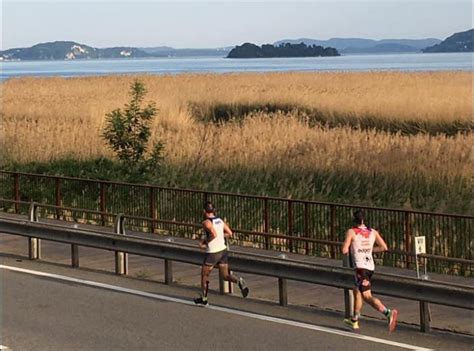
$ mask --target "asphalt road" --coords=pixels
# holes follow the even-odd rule
[[[321,311],[308,311],[235,297],[223,296],[210,296],[212,306],[205,308],[193,306],[190,299],[197,294],[197,290],[175,286],[167,286],[154,282],[121,277],[97,272],[73,269],[61,266],[2,257],[0,264],[1,288],[1,345],[12,350],[257,350],[395,350],[414,349],[418,347],[457,350],[472,349],[473,338],[457,336],[448,333],[424,335],[415,329],[404,326],[391,335],[387,333],[385,324],[378,321],[364,321],[362,332],[357,334],[343,331],[340,315]],[[16,271],[15,267],[25,271]]]

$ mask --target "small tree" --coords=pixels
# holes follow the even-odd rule
[[[120,160],[133,170],[143,166],[147,168],[150,166],[158,166],[161,159],[161,154],[164,148],[163,143],[159,142],[154,146],[150,161],[145,159],[148,141],[151,135],[150,128],[151,123],[158,110],[153,102],[148,103],[145,107],[141,106],[147,91],[143,83],[137,80],[131,84],[129,93],[130,97],[130,102],[124,106],[123,112],[120,108],[106,114],[106,123],[102,135],[109,145],[116,153]]]

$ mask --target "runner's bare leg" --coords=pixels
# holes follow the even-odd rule
[[[213,266],[209,266],[204,264],[202,267],[201,276],[201,287],[202,295],[203,297],[207,297],[208,293],[209,283],[209,275],[213,268]]]
[[[353,290],[354,300],[354,312],[353,317],[359,316],[361,312],[362,306],[362,301],[363,301],[361,292],[359,290],[356,286]]]
[[[219,268],[221,276],[222,276],[223,280],[231,282],[236,283],[238,282],[238,278],[235,276],[229,273],[229,268],[228,264],[219,264]]]
[[[379,299],[372,296],[371,291],[372,290],[367,290],[362,293],[363,300],[370,304],[373,308],[380,312],[383,312],[385,309],[385,307]]]

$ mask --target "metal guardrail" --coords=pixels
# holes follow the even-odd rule
[[[109,219],[114,219],[119,215],[115,213],[102,212],[78,208],[72,208],[21,201],[8,200],[0,198],[0,202],[8,203],[16,205],[30,206],[34,205],[37,210],[41,209],[45,212],[50,211],[56,211],[54,218],[60,220],[65,218],[66,212],[76,220],[73,213],[91,214],[102,218],[106,218],[105,223],[113,222]],[[157,228],[164,225],[168,226],[167,234],[176,227],[185,227],[190,229],[185,237],[193,239],[200,237],[203,225],[166,220],[155,219],[147,217],[135,216],[120,214],[123,219],[127,219],[136,229],[136,225],[132,224],[137,221],[150,222],[151,226]],[[418,258],[445,261],[454,264],[462,264],[468,266],[474,266],[474,260],[461,259],[427,254],[418,254]],[[243,230],[233,229],[234,234],[255,235],[265,237],[266,240],[293,239],[289,236],[274,233],[252,232]],[[339,248],[342,246],[342,242],[337,242],[333,241],[308,238],[298,238],[306,243],[330,245]],[[405,255],[411,258],[416,258],[415,251],[407,252],[390,249],[383,254],[388,254]],[[160,231],[155,228],[155,233]]]
[[[198,265],[202,264],[203,253],[196,246],[173,242],[125,235],[123,221],[119,215],[116,220],[116,234],[93,231],[36,222],[37,218],[31,214],[30,221],[14,219],[0,219],[0,232],[29,238],[30,246],[30,259],[40,259],[40,240],[48,240],[70,244],[72,247],[87,246],[116,252],[116,274],[127,274],[127,253],[164,259],[168,263],[175,261]],[[350,290],[353,286],[353,270],[348,268],[322,265],[295,260],[231,251],[229,256],[233,270],[254,274],[275,277],[279,279],[280,303],[287,301],[286,279],[324,285]],[[413,278],[382,273],[378,273],[375,280],[374,293],[418,301],[422,303],[431,303],[474,310],[474,288],[469,286],[450,284],[438,281],[420,280]],[[172,281],[172,264],[165,264],[165,282],[169,285]],[[420,315],[421,329],[425,331],[429,330],[429,318],[425,315]],[[78,267],[78,250],[71,250],[72,265]],[[31,240],[36,240],[33,246],[35,250],[31,250]],[[31,205],[31,213],[35,214],[35,206]],[[420,313],[427,314],[427,308],[422,313],[420,308]],[[346,304],[346,314],[349,308]]]

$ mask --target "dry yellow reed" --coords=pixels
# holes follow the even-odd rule
[[[454,72],[428,73],[393,73],[299,73],[202,75],[194,74],[140,77],[149,91],[146,99],[156,101],[160,111],[153,127],[154,135],[165,140],[167,163],[181,166],[202,167],[209,163],[221,167],[245,167],[251,169],[305,169],[356,171],[369,174],[374,171],[393,174],[400,172],[422,175],[428,179],[441,179],[445,177],[469,177],[472,173],[470,162],[472,139],[471,133],[453,137],[420,135],[407,136],[369,131],[356,131],[349,128],[310,128],[289,114],[277,113],[270,117],[263,113],[257,113],[242,123],[205,127],[192,119],[188,103],[287,103],[334,112],[348,112],[357,115],[372,114],[386,119],[453,120],[470,120],[472,111],[472,86],[470,73]],[[100,136],[105,114],[127,102],[129,85],[135,77],[125,76],[84,78],[13,79],[2,83],[3,99],[1,118],[4,140],[2,152],[10,159],[21,162],[36,160],[45,161],[71,155],[80,159],[112,155]]]

